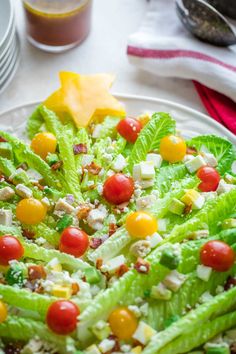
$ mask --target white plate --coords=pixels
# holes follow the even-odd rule
[[[162,111],[170,113],[177,122],[177,128],[181,130],[186,137],[192,137],[201,134],[215,134],[229,139],[232,143],[236,145],[236,138],[234,135],[221,125],[208,116],[190,108],[167,100],[131,95],[116,94],[115,96],[125,105],[127,113],[134,116],[147,112],[153,112]],[[6,112],[0,113],[0,128],[17,135],[23,137],[24,130],[26,121],[30,114],[32,113],[38,102],[26,104],[19,107],[14,108]]]
[[[4,45],[7,39],[13,23],[14,16],[14,12],[13,5],[11,0],[1,0],[0,3],[0,53]]]

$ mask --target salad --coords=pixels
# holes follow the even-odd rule
[[[131,117],[108,91],[112,80],[110,76],[98,75],[87,77],[72,73],[61,73],[61,89],[54,93],[32,113],[28,120],[25,141],[4,131],[0,131],[0,331],[2,353],[48,353],[101,354],[120,353],[167,354],[190,353],[221,354],[236,353],[236,178],[231,168],[236,159],[234,146],[226,139],[212,135],[197,136],[186,140],[176,128],[176,122],[168,113],[160,112]]]

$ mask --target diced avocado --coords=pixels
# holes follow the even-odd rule
[[[227,346],[223,346],[221,347],[217,346],[215,347],[208,347],[205,352],[207,354],[230,354],[230,350]]]
[[[49,153],[47,156],[46,160],[50,166],[51,166],[59,161],[59,156],[58,158],[57,154],[55,154]]]
[[[61,193],[58,191],[51,188],[47,186],[45,186],[44,190],[43,190],[46,195],[51,198],[54,202],[59,201],[57,200],[61,197]]]
[[[223,230],[228,229],[235,228],[236,226],[236,219],[232,218],[228,218],[230,219],[225,219],[222,223],[222,229],[225,229]]]
[[[178,256],[170,249],[167,249],[163,251],[160,259],[160,264],[161,264],[166,267],[173,270],[174,268],[175,270],[178,266],[180,261]]]
[[[25,184],[25,185],[29,184],[29,178],[27,174],[23,169],[20,168],[16,170],[9,178],[13,183],[14,185],[21,184]]]
[[[168,318],[164,321],[164,327],[166,328],[173,324],[175,322],[179,320],[181,318],[177,315],[174,315]]]
[[[173,213],[178,215],[182,215],[184,211],[185,207],[185,204],[179,200],[175,198],[173,198],[172,202],[169,208],[169,211]]]
[[[172,295],[172,292],[168,289],[166,287],[163,283],[160,283],[156,286],[152,286],[151,290],[150,297],[154,299],[166,300],[170,300]]]
[[[57,223],[56,229],[59,233],[60,232],[62,231],[73,223],[73,217],[71,215],[65,214]]]
[[[108,323],[102,320],[101,320],[95,324],[92,328],[92,331],[96,337],[100,340],[102,340],[108,337],[111,333],[111,329]]]
[[[84,274],[85,272],[86,281],[91,284],[93,284],[98,283],[101,279],[99,272],[94,268],[87,268],[86,270],[85,268]]]
[[[10,160],[13,159],[13,155],[12,148],[11,144],[10,144],[7,142],[0,142],[0,156],[6,158]]]
[[[5,277],[6,282],[10,285],[17,285],[21,288],[23,285],[24,279],[24,275],[22,267],[16,264],[17,265],[12,265],[8,270]]]

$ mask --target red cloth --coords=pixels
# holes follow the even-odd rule
[[[236,134],[236,103],[227,97],[195,81],[194,80],[194,84],[199,95],[204,105],[210,116],[230,130],[232,133]]]

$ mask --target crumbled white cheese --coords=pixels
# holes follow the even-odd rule
[[[155,181],[154,179],[149,179],[151,180],[144,180],[140,181],[140,185],[142,189],[146,189],[151,187],[153,186]]]
[[[101,270],[105,272],[108,272],[112,274],[122,265],[125,264],[126,260],[124,256],[123,255],[119,255],[119,256],[113,258],[109,260],[103,265],[102,264]]]
[[[16,190],[16,194],[23,198],[30,198],[32,197],[32,193],[31,189],[26,186],[23,184],[18,184],[15,189]]]
[[[140,321],[138,326],[135,332],[132,337],[140,342],[141,344],[146,345],[150,340],[156,333],[156,331],[151,327],[144,322],[142,321]]]
[[[2,201],[6,201],[12,198],[15,194],[14,190],[10,187],[3,187],[5,188],[0,189],[0,200]]]
[[[160,168],[163,160],[160,154],[153,153],[149,153],[148,155],[147,153],[146,161],[150,161],[153,162],[155,168]]]
[[[135,164],[133,167],[133,171],[132,175],[134,180],[136,181],[140,181],[141,179],[141,168],[140,164]]]
[[[106,208],[102,205],[99,205],[99,207],[95,209],[90,210],[90,211],[87,218],[88,225],[95,230],[101,230],[103,227],[103,222],[105,218],[106,218],[108,213]]]
[[[46,197],[45,197],[41,199],[41,201],[46,207],[50,207],[50,200]]]
[[[30,169],[27,170],[26,173],[28,176],[30,181],[36,181],[38,182],[43,179],[42,175],[38,172],[35,170],[30,168]]]
[[[130,353],[132,348],[131,345],[125,344],[123,344],[123,346],[122,344],[120,348],[123,353]]]
[[[205,199],[205,201],[210,200],[211,200],[217,197],[217,192],[202,192],[201,194]]]
[[[99,138],[102,130],[102,124],[96,124],[93,131],[92,136],[94,138]]]
[[[182,274],[175,270],[173,270],[166,276],[163,282],[166,287],[175,292],[180,288],[185,281],[186,280],[186,276],[183,274]]]
[[[161,232],[165,232],[167,230],[168,220],[169,219],[161,218],[163,219],[158,219],[158,231]]]
[[[198,210],[202,208],[205,202],[205,200],[204,196],[200,195],[199,195],[196,200],[193,201],[192,205],[193,209],[194,209]]]
[[[125,157],[121,154],[119,154],[114,161],[112,165],[112,169],[116,172],[120,172],[121,171],[126,167],[127,163]]]
[[[202,155],[204,159],[208,166],[215,167],[216,167],[218,163],[216,158],[215,157],[212,153],[202,153]]]
[[[0,225],[8,226],[12,226],[12,210],[10,210],[0,209]]]
[[[149,241],[151,249],[152,248],[153,248],[157,246],[163,239],[157,232],[152,235],[147,237],[146,240]]]
[[[189,172],[192,173],[196,172],[199,168],[206,165],[206,163],[204,159],[201,155],[198,155],[192,159],[191,160],[186,162],[185,165]]]
[[[94,156],[89,154],[83,154],[81,164],[83,167],[91,164],[94,159]]]
[[[72,214],[74,212],[75,208],[67,202],[64,200],[66,199],[60,198],[55,205],[54,213],[60,211],[58,212],[63,212],[67,214]]]
[[[111,350],[112,350],[112,349],[115,345],[115,341],[111,339],[104,339],[98,346],[99,350],[103,353],[105,353]]]
[[[149,195],[141,197],[136,200],[136,206],[137,210],[148,210],[152,209],[157,200],[156,196],[152,195]]]
[[[183,159],[182,161],[185,163],[194,159],[194,156],[190,154],[186,154]]]
[[[141,316],[141,312],[138,306],[134,305],[129,305],[128,308],[131,312],[133,312],[136,317],[139,318]]]
[[[200,297],[199,300],[200,303],[204,303],[209,301],[212,300],[213,296],[211,295],[209,291],[204,292]]]
[[[197,268],[197,274],[198,278],[200,278],[202,280],[207,282],[208,281],[210,277],[212,272],[212,269],[213,268],[209,267],[202,265],[198,265]]]
[[[222,178],[219,183],[218,187],[216,191],[218,194],[218,195],[229,192],[230,190],[231,192],[231,190],[236,188],[236,185],[231,184],[227,184]]]

